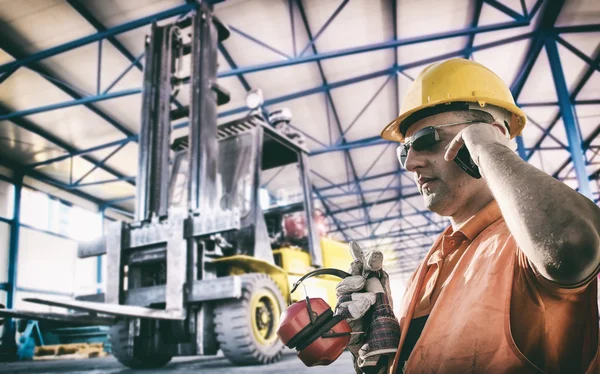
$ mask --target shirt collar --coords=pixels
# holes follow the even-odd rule
[[[493,200],[454,231],[456,232],[460,232],[467,237],[467,239],[471,241],[486,228],[501,217],[501,211],[496,201]]]

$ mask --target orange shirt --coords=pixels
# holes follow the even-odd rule
[[[493,201],[454,232],[449,228],[440,236],[413,276],[401,304],[401,324],[405,323],[410,304],[414,302],[412,318],[429,315],[427,322],[406,364],[407,373],[418,372],[584,372],[594,360],[594,371],[598,344],[597,272],[579,285],[567,288],[556,285],[541,276],[518,247],[503,219],[497,203]],[[418,297],[414,296],[419,277],[422,285]]]

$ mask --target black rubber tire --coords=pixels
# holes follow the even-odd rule
[[[224,354],[234,365],[258,365],[274,363],[280,359],[284,346],[278,337],[268,346],[260,343],[255,337],[252,330],[252,323],[250,313],[250,302],[253,295],[257,292],[263,290],[270,292],[277,301],[280,312],[285,311],[286,305],[280,289],[277,285],[268,275],[259,273],[241,275],[242,281],[242,297],[238,299],[222,302],[216,305],[214,312],[215,329],[220,346]]]
[[[147,369],[163,367],[171,361],[172,355],[162,352],[152,352],[147,349],[139,349],[143,347],[135,347],[136,344],[141,344],[141,339],[151,339],[156,329],[152,328],[149,324],[156,324],[156,321],[142,320],[142,333],[139,337],[135,337],[133,341],[133,346],[129,341],[129,320],[123,320],[110,327],[109,333],[112,355],[124,366],[134,369]],[[143,331],[150,329],[153,331]]]

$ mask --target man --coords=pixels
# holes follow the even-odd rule
[[[483,373],[598,372],[598,332],[597,275],[600,269],[600,208],[585,197],[519,158],[510,147],[510,139],[520,134],[526,120],[524,113],[516,106],[508,88],[495,74],[480,64],[465,59],[453,59],[426,67],[409,89],[398,117],[383,130],[382,138],[400,142],[398,157],[402,166],[413,175],[428,210],[450,218],[451,225],[440,235],[411,278],[399,310],[401,334],[399,347],[387,368],[390,373]]]

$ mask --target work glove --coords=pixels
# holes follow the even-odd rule
[[[340,282],[336,288],[338,300],[335,313],[344,317],[351,327],[353,332],[351,336],[348,348],[353,355],[356,373],[376,373],[385,372],[388,360],[395,355],[398,346],[400,335],[400,330],[398,322],[394,315],[388,274],[382,270],[383,254],[379,251],[372,251],[364,254],[357,242],[350,242],[350,249],[354,258],[349,271],[351,275]]]

